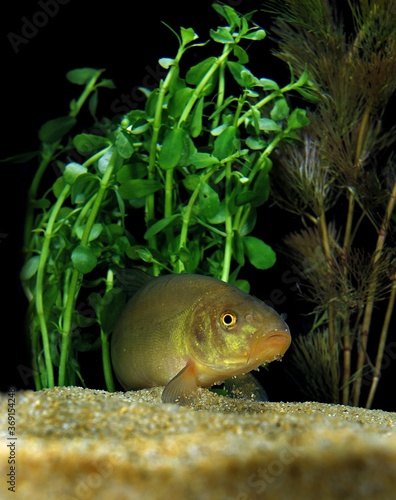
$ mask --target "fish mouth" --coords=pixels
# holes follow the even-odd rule
[[[248,364],[257,367],[265,363],[271,362],[275,360],[280,360],[289,347],[291,342],[291,337],[289,332],[285,330],[274,330],[262,337],[257,338],[252,344],[248,359]]]

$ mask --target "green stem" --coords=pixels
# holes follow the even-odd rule
[[[232,50],[234,46],[230,45],[225,45],[223,49],[223,54],[219,57],[218,57],[199,83],[194,90],[181,115],[178,122],[178,126],[181,126],[182,123],[186,121],[195,103],[200,97],[205,87],[211,78],[219,68],[224,64]]]
[[[111,361],[110,354],[110,349],[109,336],[101,326],[100,333],[101,337],[102,353],[102,360],[104,376],[107,390],[110,392],[115,392],[115,386],[113,378]],[[106,293],[110,292],[113,288],[114,284],[114,274],[112,270],[108,269],[106,280]]]
[[[191,220],[192,212],[195,202],[199,193],[201,184],[206,183],[213,174],[218,168],[218,165],[215,165],[202,175],[200,182],[193,192],[183,213],[182,226],[180,233],[179,246],[179,252],[186,247],[189,225]],[[179,273],[183,272],[184,268],[183,264],[179,259],[178,264],[178,271]]]
[[[165,218],[171,216],[173,211],[173,169],[168,169],[170,170],[166,170],[165,185],[165,197],[164,212],[164,216]]]
[[[45,230],[43,243],[38,266],[36,281],[35,304],[42,340],[44,357],[47,375],[47,383],[48,387],[54,387],[55,383],[51,355],[48,330],[45,317],[43,300],[44,290],[44,285],[45,267],[50,253],[49,249],[53,233],[53,229],[60,210],[64,202],[69,195],[71,187],[70,185],[66,185],[59,196],[53,208]],[[36,358],[41,354],[38,352],[33,352],[33,356]]]
[[[33,239],[31,238],[34,218],[34,202],[37,197],[38,188],[42,177],[52,159],[54,153],[59,145],[59,141],[47,148],[47,150],[42,159],[33,179],[27,194],[27,209],[24,230],[24,240],[25,258],[26,260],[31,256]]]
[[[226,58],[220,65],[219,68],[218,86],[218,90],[216,104],[216,109],[219,109],[222,105],[224,101],[225,93],[225,80]],[[221,115],[220,113],[216,113],[213,119],[212,123],[211,128],[214,129],[218,126],[220,119]],[[215,138],[210,138],[213,139]]]
[[[290,83],[281,89],[275,91],[271,93],[262,99],[253,106],[248,110],[239,118],[238,123],[238,127],[243,124],[246,119],[251,115],[254,109],[259,109],[270,102],[273,98],[279,97],[280,92],[282,94],[287,93],[294,89],[295,85],[294,83]]]
[[[157,147],[159,134],[162,122],[162,117],[164,100],[170,84],[175,74],[178,70],[178,64],[185,50],[184,46],[181,46],[178,51],[173,64],[164,81],[161,81],[159,89],[158,99],[156,105],[149,151],[148,172],[148,179],[152,181],[155,177],[155,169],[157,154]],[[155,192],[146,197],[146,205],[145,209],[146,213],[146,225],[155,218]],[[148,243],[151,248],[157,249],[157,240],[156,235],[149,238]],[[155,261],[153,263],[153,275],[156,276],[160,273],[160,268]],[[167,172],[166,182],[168,187],[172,182],[173,170],[169,173]],[[166,202],[167,206],[168,211],[171,200],[168,193],[168,197]]]
[[[224,253],[222,275],[221,277],[222,281],[228,282],[229,278],[232,258],[233,229],[232,216],[229,209],[229,205],[231,194],[231,162],[227,162],[226,167],[225,165],[226,171],[225,200],[226,213],[225,216],[225,228],[226,236],[224,249]]]
[[[62,339],[60,359],[59,370],[59,386],[65,385],[67,373],[67,364],[70,346],[70,340],[73,314],[75,307],[75,302],[77,298],[79,285],[81,282],[82,276],[80,272],[73,268],[68,296],[63,319],[62,332]],[[81,240],[81,245],[88,245],[90,233],[100,210],[101,205],[112,175],[118,155],[116,148],[111,157],[108,165],[100,182],[100,186],[91,210],[88,217]],[[107,149],[101,153],[103,154],[107,150]]]

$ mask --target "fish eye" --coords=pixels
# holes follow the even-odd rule
[[[223,326],[227,329],[234,327],[237,321],[237,317],[235,313],[231,311],[226,311],[221,314],[220,320]]]

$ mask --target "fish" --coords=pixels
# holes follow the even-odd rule
[[[161,399],[165,403],[188,404],[194,397],[199,387],[208,388],[230,380],[250,375],[251,371],[275,360],[280,360],[290,346],[291,338],[288,326],[277,312],[259,299],[226,282],[210,276],[184,273],[162,275],[158,277],[146,276],[137,280],[138,286],[124,307],[114,326],[111,342],[111,357],[114,374],[125,391],[164,386]]]

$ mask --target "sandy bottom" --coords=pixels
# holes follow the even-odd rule
[[[2,444],[0,448],[0,498],[29,499],[131,499],[154,500],[201,499],[205,500],[304,499],[396,499],[396,413],[317,403],[255,403],[228,399],[201,388],[197,399],[190,407],[161,403],[161,388],[123,393],[69,387],[44,390],[17,392],[15,400],[15,435],[11,435],[7,424],[8,400],[7,393],[0,396],[2,419],[0,425]],[[6,491],[13,486],[17,494]]]

